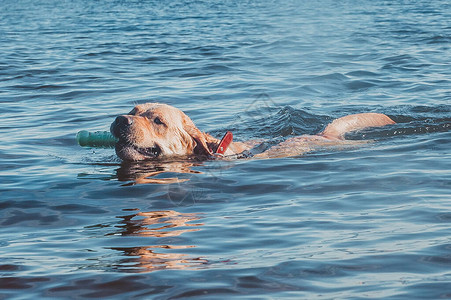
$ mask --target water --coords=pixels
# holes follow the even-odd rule
[[[0,298],[143,298],[156,299],[195,298],[280,299],[381,298],[414,299],[451,298],[451,206],[450,195],[451,5],[445,1],[225,1],[17,1],[3,0],[0,15]],[[220,137],[229,128],[238,139],[262,138],[274,143],[294,135],[316,133],[334,118],[357,112],[382,112],[392,117],[398,125],[354,133],[348,138],[375,140],[359,147],[322,150],[299,157],[285,159],[124,164],[119,161],[111,149],[85,149],[76,145],[74,136],[78,130],[107,130],[115,115],[128,112],[135,103],[158,101],[179,107],[193,119],[199,128]]]

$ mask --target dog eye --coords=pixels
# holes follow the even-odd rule
[[[159,117],[157,117],[154,119],[154,123],[155,123],[159,125],[164,125],[164,124]]]

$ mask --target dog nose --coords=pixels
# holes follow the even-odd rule
[[[122,116],[118,116],[115,121],[116,125],[120,127],[127,126],[129,126],[133,124],[133,120],[130,116],[124,115],[120,115]]]
[[[131,125],[133,124],[133,118],[130,116],[126,115],[122,115],[117,117],[116,118],[110,127],[110,131],[114,136],[118,138],[123,134],[129,130]]]

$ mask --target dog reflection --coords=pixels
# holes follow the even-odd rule
[[[208,263],[208,260],[198,257],[190,257],[186,254],[180,253],[173,253],[172,250],[178,250],[191,248],[195,248],[195,245],[151,245],[153,246],[133,247],[116,247],[110,249],[119,251],[128,258],[122,259],[116,267],[122,271],[135,272],[148,272],[166,269],[188,269],[199,268]],[[154,237],[158,238],[179,236],[185,233],[199,231],[203,223],[188,223],[201,219],[195,214],[184,214],[171,210],[166,211],[140,212],[131,215],[119,216],[122,220],[119,226],[120,230],[113,235],[149,237]]]
[[[200,258],[194,258],[190,257],[186,254],[176,253],[170,253],[156,252],[151,249],[158,249],[158,248],[171,250],[178,249],[184,249],[193,247],[195,246],[177,247],[165,245],[167,246],[133,247],[127,248],[110,248],[119,251],[123,253],[123,255],[129,257],[121,260],[117,268],[123,271],[142,273],[168,269],[176,270],[187,269],[198,269],[209,262],[206,259]]]
[[[153,237],[171,237],[178,236],[186,232],[200,231],[198,227],[204,225],[203,223],[190,224],[189,222],[195,221],[201,219],[195,214],[184,214],[171,210],[166,211],[138,212],[140,213],[119,217],[122,218],[121,225],[117,226],[122,229],[118,233],[125,235],[135,235]],[[188,228],[190,227],[196,227],[194,228]]]
[[[122,163],[120,168],[117,171],[118,181],[129,181],[129,183],[124,185],[145,184],[151,183],[154,184],[166,184],[183,182],[189,180],[189,179],[174,177],[163,177],[170,173],[181,174],[197,174],[202,172],[190,169],[195,166],[200,166],[200,164],[194,162],[172,161],[161,162],[151,161],[145,161],[147,162],[130,163],[126,162]]]

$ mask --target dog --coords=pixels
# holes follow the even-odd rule
[[[118,115],[109,128],[111,132],[118,140],[115,147],[117,156],[124,161],[135,161],[180,158],[191,158],[206,159],[217,156],[218,148],[222,148],[222,141],[198,129],[190,118],[179,109],[166,104],[156,103],[148,103],[135,106],[127,115]],[[395,124],[393,120],[384,114],[376,113],[361,113],[342,117],[333,121],[321,132],[315,135],[304,135],[291,138],[260,153],[252,153],[253,149],[261,143],[257,141],[231,142],[221,153],[226,157],[232,157],[275,158],[295,156],[301,155],[319,148],[354,143],[353,141],[346,141],[344,137],[346,133],[370,127],[376,127]]]

